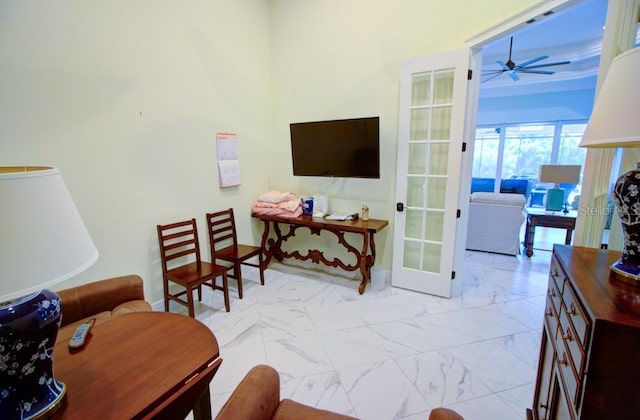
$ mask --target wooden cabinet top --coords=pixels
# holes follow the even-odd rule
[[[610,267],[620,256],[620,252],[573,246],[559,245],[554,245],[554,251],[558,258],[560,264],[572,280],[577,292],[595,321],[615,324],[619,327],[640,328],[640,288],[610,278]]]

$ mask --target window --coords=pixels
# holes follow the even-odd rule
[[[550,164],[552,160],[551,156],[553,147],[555,126],[551,125],[525,125],[521,126],[516,126],[506,127],[504,152],[502,162],[502,178],[520,178],[537,179],[540,165],[545,164]]]
[[[477,128],[474,146],[474,156],[472,173],[474,177],[491,178],[496,177],[496,168],[498,163],[499,147],[500,139],[499,130],[491,128]]]
[[[584,122],[550,122],[537,124],[515,124],[487,127],[477,127],[474,145],[472,193],[476,187],[483,191],[489,190],[500,191],[503,180],[512,179],[528,180],[528,186],[526,194],[528,201],[531,190],[544,190],[554,186],[541,183],[538,180],[540,165],[552,164],[557,165],[579,165],[583,167],[587,150],[578,147],[586,126]],[[565,201],[571,204],[580,192],[580,183],[568,193]],[[529,200],[526,205],[534,205]]]

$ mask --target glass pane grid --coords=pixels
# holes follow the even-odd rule
[[[453,141],[446,139],[441,139],[439,140],[409,140],[408,143],[411,144],[449,144]]]

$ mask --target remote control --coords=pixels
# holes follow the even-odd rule
[[[91,328],[95,322],[95,319],[92,319],[86,323],[79,325],[76,329],[74,334],[70,340],[68,345],[70,350],[76,350],[82,348],[84,345]]]

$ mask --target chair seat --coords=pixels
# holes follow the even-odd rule
[[[175,282],[183,286],[193,283],[199,283],[203,277],[214,276],[221,276],[226,269],[225,267],[218,265],[205,262],[198,263],[193,262],[182,266],[168,270],[167,274],[170,280]]]
[[[220,259],[227,260],[235,260],[237,259],[244,260],[251,257],[259,255],[261,251],[261,247],[258,246],[242,245],[241,244],[236,246],[229,246],[216,251],[215,257]]]

